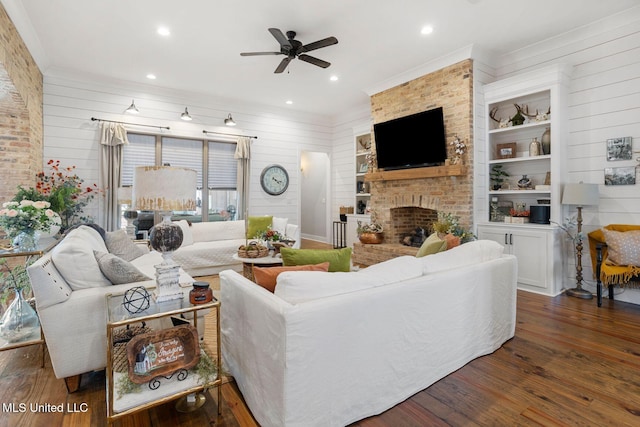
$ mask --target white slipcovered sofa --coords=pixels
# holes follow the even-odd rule
[[[252,413],[262,426],[341,426],[383,412],[478,357],[493,352],[515,335],[517,259],[511,255],[503,255],[501,245],[488,241],[474,241],[442,253],[421,258],[402,256],[353,273],[287,272],[280,274],[273,294],[231,270],[221,272],[221,319],[223,362],[236,381]]]
[[[231,221],[221,221],[193,223],[189,225],[187,221],[182,220],[178,222],[183,231],[183,242],[180,248],[173,253],[173,259],[189,274],[193,276],[200,276],[216,274],[223,270],[230,269],[238,271],[242,270],[242,264],[238,261],[233,259],[233,255],[237,253],[239,246],[246,244],[245,233],[245,220]],[[287,218],[274,218],[274,223],[280,227],[279,231],[295,241],[294,247],[300,247],[300,232],[297,225],[289,224]]]

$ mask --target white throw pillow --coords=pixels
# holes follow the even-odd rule
[[[69,233],[52,251],[52,260],[55,266],[73,291],[82,289],[103,286],[110,286],[110,281],[103,275],[92,251],[108,252],[105,242],[97,231],[89,227],[81,226],[69,232]]]
[[[176,222],[177,225],[179,225],[183,233],[183,239],[182,243],[180,247],[188,246],[193,244],[194,240],[191,228],[189,224],[186,220],[181,220]]]
[[[284,218],[274,217],[272,219],[272,224],[271,229],[278,232],[283,235],[286,235],[287,224],[288,222],[288,218]]]
[[[277,282],[275,289],[274,294],[284,300],[292,304],[296,304],[312,300],[356,291],[376,287],[384,284],[383,280],[370,275],[361,274],[357,272],[329,272],[307,271],[292,271],[290,272],[284,272],[278,275]]]
[[[371,276],[380,279],[385,284],[395,283],[400,281],[412,279],[423,275],[423,266],[421,260],[413,256],[401,256],[370,266],[360,270],[359,274]]]
[[[435,273],[441,271],[464,267],[493,259],[499,258],[503,255],[504,247],[495,241],[487,240],[478,240],[469,242],[453,248],[449,250],[428,256],[419,258],[423,268],[423,274]]]

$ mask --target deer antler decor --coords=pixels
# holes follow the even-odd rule
[[[499,128],[503,128],[507,127],[510,120],[495,117],[499,107],[495,107],[490,110],[489,115],[491,119],[497,123],[498,123],[499,127]]]

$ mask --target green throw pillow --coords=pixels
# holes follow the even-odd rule
[[[249,216],[247,220],[248,221],[246,238],[251,239],[255,238],[256,235],[262,232],[267,230],[272,224],[273,216]]]
[[[340,271],[345,272],[349,272],[351,268],[351,258],[352,248],[347,248],[322,250],[324,249],[296,249],[283,247],[280,250],[284,266],[319,264],[325,262],[329,262],[329,272],[335,272]]]
[[[447,242],[444,240],[438,237],[437,233],[433,233],[425,240],[416,255],[416,257],[421,257],[437,253],[443,251],[447,250]]]

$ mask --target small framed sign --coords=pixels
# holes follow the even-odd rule
[[[188,370],[198,363],[200,356],[200,348],[198,344],[198,336],[196,328],[190,325],[180,325],[172,328],[150,332],[136,336],[127,343],[126,349],[128,364],[128,374],[131,381],[137,384],[143,384],[160,375],[167,376],[181,369]]]
[[[510,143],[497,144],[496,149],[496,158],[499,159],[515,158],[516,156],[517,144],[514,142]]]

